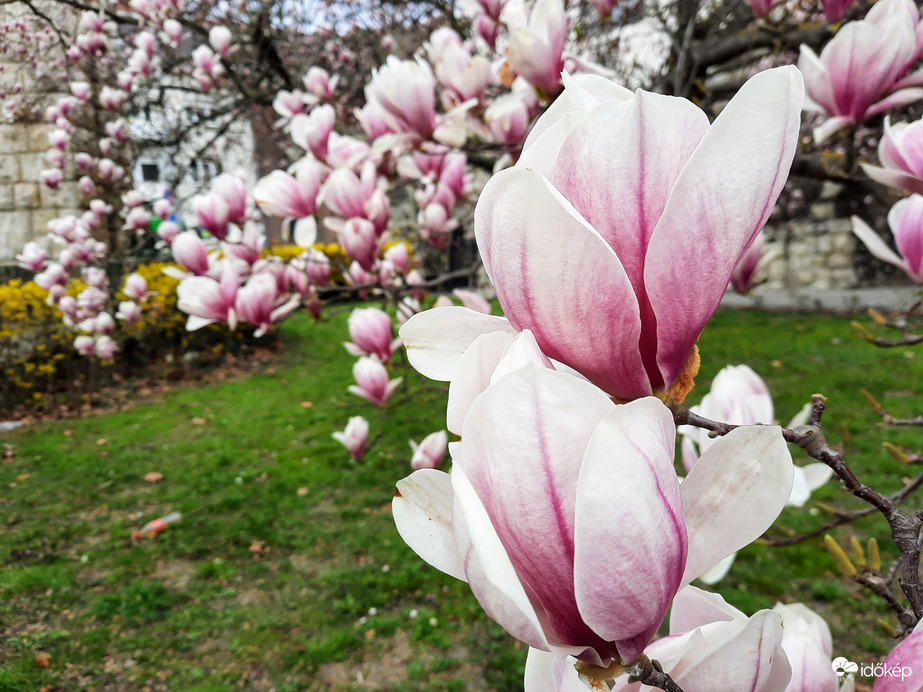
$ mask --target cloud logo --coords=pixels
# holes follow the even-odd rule
[[[843,677],[849,673],[856,673],[858,670],[858,664],[850,661],[844,657],[838,657],[832,661],[831,665],[833,670],[838,677]]]

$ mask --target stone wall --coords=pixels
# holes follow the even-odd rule
[[[0,124],[0,262],[13,260],[26,242],[45,238],[47,222],[63,214],[80,213],[81,196],[75,182],[62,182],[57,190],[51,190],[39,183],[41,170],[47,167],[43,156],[49,147],[47,136],[53,127],[49,124],[36,123],[32,124]]]

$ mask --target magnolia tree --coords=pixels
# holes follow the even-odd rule
[[[383,409],[402,383],[394,361],[400,348],[423,376],[449,383],[445,428],[411,444],[414,473],[400,482],[392,510],[401,536],[426,562],[468,583],[487,614],[528,646],[526,689],[803,690],[853,689],[852,671],[833,655],[830,630],[818,615],[799,603],[747,615],[690,582],[715,583],[731,568],[735,552],[765,534],[785,506],[799,507],[831,476],[871,508],[838,518],[798,541],[865,514],[879,512],[900,552],[898,592],[871,542],[858,569],[833,540],[828,547],[843,572],[884,599],[894,611],[894,635],[902,638],[885,664],[923,667],[923,591],[918,576],[923,519],[897,506],[923,479],[888,497],[863,484],[824,438],[819,394],[787,428],[776,426],[767,387],[746,365],[722,370],[699,408],[682,405],[699,367],[696,341],[728,286],[748,291],[760,263],[761,235],[792,173],[835,179],[888,200],[887,186],[914,194],[887,213],[897,252],[858,215],[854,230],[874,254],[923,282],[923,126],[895,110],[923,99],[923,72],[915,70],[923,45],[923,24],[912,0],[880,0],[871,8],[830,1],[814,7],[767,3],[721,7],[600,2],[468,0],[457,16],[435,4],[411,3],[429,32],[423,47],[407,52],[393,22],[361,26],[387,56],[369,75],[360,106],[350,112],[343,90],[351,72],[313,64],[300,85],[268,79],[285,61],[268,37],[275,32],[294,45],[292,28],[270,11],[249,15],[239,36],[224,25],[228,10],[206,12],[195,27],[180,5],[137,2],[127,14],[115,8],[83,14],[68,54],[86,73],[101,55],[129,57],[116,86],[77,83],[48,113],[55,125],[46,184],[57,184],[82,161],[93,186],[126,177],[113,159],[70,149],[69,116],[98,99],[115,114],[148,84],[164,82],[167,50],[187,46],[177,86],[223,97],[268,83],[278,131],[289,140],[293,161],[250,187],[228,172],[190,205],[207,238],[170,220],[173,204],[126,191],[120,218],[130,238],[144,233],[156,217],[158,241],[180,266],[178,296],[191,330],[216,321],[262,334],[303,305],[318,317],[329,300],[348,294],[381,301],[350,314],[346,350],[357,358],[350,392]],[[78,331],[74,346],[93,357],[112,357],[117,347],[105,279],[91,266],[108,251],[92,230],[118,213],[104,199],[92,199],[85,214],[58,219],[48,230],[65,244],[53,260],[36,244],[20,256]],[[470,226],[503,317],[477,292],[459,291],[426,310],[425,292],[445,281],[420,259],[447,250]],[[289,260],[265,256],[261,219],[281,217],[301,250]],[[371,446],[369,421],[356,415],[335,436],[356,460]],[[128,276],[117,318],[136,320],[148,290],[139,276]],[[911,322],[918,305],[895,319],[872,315],[903,333],[890,342],[859,331],[882,346],[920,342]],[[115,117],[107,146],[131,142],[131,129]],[[91,286],[77,297],[66,296],[68,277],[79,270]],[[242,81],[243,55],[263,57],[252,83]],[[321,231],[337,238],[337,254],[313,247]],[[877,692],[910,688],[887,675],[874,684]],[[789,445],[801,447],[817,463],[793,464]],[[874,126],[885,113],[884,130],[873,165]],[[620,82],[641,83],[676,95],[626,89]],[[638,37],[660,50],[640,53]],[[448,446],[453,468],[439,471]],[[476,266],[449,273],[455,277],[476,274]],[[669,612],[668,635],[657,637]],[[340,32],[343,14],[327,30]]]

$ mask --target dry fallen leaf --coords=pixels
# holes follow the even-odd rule
[[[307,401],[303,402],[301,402],[301,407],[304,408],[309,408],[313,407],[313,402]]]
[[[209,422],[208,421],[207,419],[199,417],[193,417],[191,422],[195,425],[204,425]]]
[[[254,541],[249,548],[249,551],[256,554],[261,554],[269,551],[269,548],[265,545],[265,541]]]
[[[73,435],[75,431],[72,429],[68,429],[63,432],[64,436],[69,437]]]
[[[107,444],[108,441],[107,438],[101,438],[96,441],[96,445],[101,446]]]
[[[772,367],[777,368],[781,367],[782,363],[778,360],[775,360],[771,362]]]
[[[24,481],[28,480],[30,478],[30,474],[26,473],[25,474],[21,474],[16,477],[16,480],[21,482]]]
[[[163,474],[156,472],[149,472],[144,475],[143,479],[149,483],[157,483],[163,479]]]
[[[309,492],[307,487],[301,487],[297,489],[296,494],[299,496],[304,496],[308,495],[308,491]]]
[[[35,663],[38,667],[43,668],[47,668],[50,666],[50,662],[51,658],[49,654],[45,653],[40,653],[35,656]]]

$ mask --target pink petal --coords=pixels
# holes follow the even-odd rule
[[[669,631],[670,635],[681,634],[713,622],[730,621],[737,619],[743,620],[747,617],[740,611],[727,603],[720,594],[713,593],[691,586],[686,586],[677,593],[671,609]]]
[[[889,263],[900,268],[909,274],[910,270],[906,262],[894,252],[876,232],[857,216],[852,216],[852,222],[853,232],[863,243],[872,255],[881,260]]]
[[[671,383],[678,377],[695,342],[723,295],[734,267],[766,222],[783,187],[797,147],[803,91],[802,76],[794,66],[763,71],[749,80],[721,113],[694,152],[675,185],[663,215],[654,232],[647,254],[644,281],[657,323],[657,361],[665,383]]]
[[[923,194],[923,180],[903,171],[877,167],[867,164],[861,164],[863,171],[872,179],[884,185],[898,189],[902,189],[917,194]]]
[[[392,511],[398,532],[407,544],[426,562],[449,575],[464,581],[465,577],[463,565],[457,549],[453,521],[454,494],[449,474],[431,469],[422,469],[397,483],[397,493],[392,503]]]
[[[513,332],[506,318],[481,314],[464,307],[452,306],[432,309],[413,315],[401,328],[399,334],[406,347],[411,365],[427,378],[443,381],[450,380],[462,355],[478,336],[487,333],[500,331]]]
[[[632,399],[652,393],[638,349],[641,325],[636,299],[625,271],[612,249],[548,181],[533,171],[517,167],[497,173],[486,185],[476,207],[475,230],[482,257],[505,313],[515,329],[531,329],[543,353],[572,367],[616,397]]]
[[[923,627],[917,626],[915,630],[894,648],[884,661],[889,667],[902,668],[906,666],[909,670],[909,676],[882,676],[877,678],[873,687],[873,692],[918,692],[922,689],[918,681],[919,671],[923,669]]]
[[[759,537],[778,517],[791,493],[794,472],[790,454],[779,428],[774,426],[748,426],[735,429],[715,442],[698,460],[682,484],[681,493],[689,543],[688,555],[683,584],[687,584],[721,560]]]
[[[601,420],[589,441],[577,485],[575,532],[575,575],[577,603],[585,620],[603,639],[617,641],[622,659],[628,661],[635,657],[650,641],[638,641],[626,649],[622,642],[642,635],[650,638],[660,624],[679,586],[686,562],[686,537],[679,486],[673,466],[675,431],[672,415],[660,400],[651,397],[618,406]]]
[[[686,690],[707,690],[711,692],[766,692],[784,690],[791,675],[791,668],[781,646],[783,633],[781,616],[777,613],[764,609],[751,617],[736,635],[727,639],[721,646],[708,652],[704,657],[675,677],[676,683]],[[719,627],[730,629],[739,625],[736,621],[732,623],[719,623]]]
[[[646,250],[654,229],[662,214],[675,181],[710,125],[704,112],[689,101],[638,90],[631,101],[605,103],[592,111],[571,131],[560,152],[552,183],[614,249],[631,281],[636,293],[643,294],[643,275]]]
[[[464,456],[455,466],[461,465],[485,508],[509,557],[536,605],[544,609],[549,625],[563,644],[595,647],[602,655],[614,656],[614,648],[594,634],[580,617],[574,591],[574,522],[578,476],[584,451],[596,424],[614,406],[605,394],[588,383],[562,373],[529,365],[503,376],[474,401],[463,423]]]

